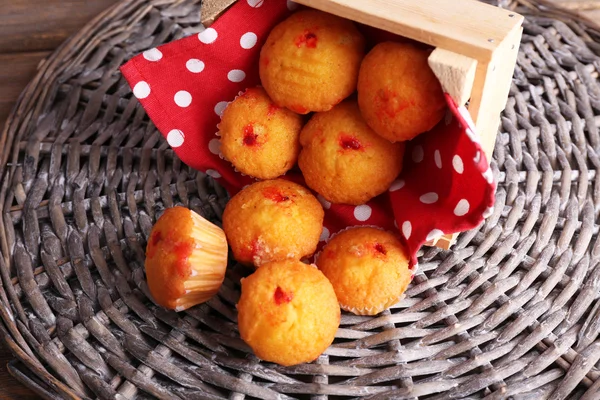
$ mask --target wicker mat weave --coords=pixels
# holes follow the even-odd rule
[[[239,338],[234,320],[239,278],[249,271],[232,264],[218,298],[179,315],[157,308],[148,301],[143,269],[145,242],[154,221],[164,208],[181,203],[218,222],[228,196],[208,177],[181,164],[145,114],[116,68],[136,53],[198,31],[200,0],[125,0],[103,14],[67,42],[40,66],[39,73],[22,95],[0,138],[1,277],[0,298],[0,333],[19,361],[10,367],[13,374],[46,398],[165,399],[405,398],[410,399],[484,398],[489,399],[600,399],[600,238],[597,221],[600,205],[600,33],[589,24],[559,21],[568,14],[540,6],[538,1],[501,2],[528,16],[510,98],[504,113],[493,164],[499,187],[495,212],[482,227],[462,235],[451,252],[429,247],[420,256],[420,270],[402,302],[375,318],[344,314],[335,344],[313,364],[285,368],[258,361]]]

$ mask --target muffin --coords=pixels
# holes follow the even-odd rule
[[[184,207],[174,207],[166,210],[153,227],[148,242],[146,250],[145,268],[147,281],[151,293],[156,303],[166,308],[180,311],[206,301],[217,293],[224,279],[227,264],[228,246],[223,230],[206,220],[196,213]]]
[[[267,262],[286,259],[299,259],[313,254],[317,247],[323,226],[324,211],[318,200],[305,188],[295,183],[280,179],[255,183],[244,189],[233,197],[228,203],[223,214],[223,227],[233,254],[238,262],[258,267]]]
[[[327,112],[315,114],[303,129],[300,136],[301,151],[299,157],[299,166],[309,187],[317,192],[330,202],[357,205],[363,204],[372,198],[386,191],[401,171],[405,145],[401,143],[392,144],[375,133],[364,121],[355,101],[346,101]]]
[[[273,179],[284,174],[295,165],[299,150],[298,137],[302,127],[302,117],[287,109],[276,106],[261,87],[247,89],[244,93],[227,106],[223,113],[221,121],[218,127],[221,138],[221,151],[224,157],[231,162],[238,171],[259,179]]]
[[[381,136],[392,142],[410,140],[421,133],[431,130],[445,115],[446,104],[441,85],[428,64],[429,51],[408,43],[384,42],[375,46],[364,59],[361,65],[358,82],[358,102],[362,115],[369,126]]]
[[[405,248],[393,234],[376,228],[368,227],[357,227],[343,231],[332,238],[326,245],[316,260],[316,264],[332,284],[341,308],[358,315],[373,315],[378,314],[399,301],[411,280],[411,271],[409,267],[409,256]]]
[[[260,52],[259,68],[260,78],[263,86],[275,103],[303,115],[312,111],[327,111],[354,92],[356,88],[358,73],[365,49],[365,40],[352,21],[316,10],[303,10],[294,14],[273,28]]]
[[[241,296],[237,306],[239,331],[242,338],[260,359],[285,366],[289,366],[312,361],[319,357],[334,340],[340,321],[340,308],[331,284],[318,269],[298,261],[285,260],[267,263],[241,282]]]

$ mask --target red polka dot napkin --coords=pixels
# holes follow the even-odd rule
[[[210,27],[195,35],[143,52],[121,67],[121,71],[149,116],[182,161],[188,165],[213,177],[233,195],[253,180],[236,172],[231,165],[220,157],[219,140],[216,134],[220,116],[227,104],[245,89],[259,84],[258,63],[260,49],[272,27],[290,13],[296,5],[287,0],[239,0]],[[417,251],[426,242],[441,236],[474,228],[490,213],[494,202],[495,187],[492,174],[466,109],[456,107],[448,96],[448,116],[433,130],[423,134],[408,144],[403,172],[386,193],[364,205],[356,206],[330,204],[318,195],[326,211],[322,241],[344,228],[356,225],[373,225],[398,232],[408,248],[413,266],[417,263]],[[287,178],[303,183],[301,173],[289,172]]]

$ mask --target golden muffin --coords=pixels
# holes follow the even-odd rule
[[[250,276],[241,281],[241,295],[238,305],[238,325],[241,338],[248,344],[257,356],[263,360],[287,366],[314,361],[332,344],[340,322],[340,308],[332,285],[318,269],[298,261],[285,260],[265,264]]]
[[[386,191],[401,171],[405,145],[401,143],[393,144],[379,136],[364,122],[355,101],[346,101],[331,110],[323,113],[316,113],[305,126],[300,134],[301,151],[299,157],[299,166],[302,171],[307,185],[332,203],[341,203],[357,205],[365,203],[372,198]]]
[[[259,68],[260,78],[263,86],[275,103],[303,115],[312,111],[325,111],[330,109],[355,91],[361,61],[364,56],[365,40],[352,21],[316,10],[304,10],[293,14],[274,28],[269,35],[260,53]]]
[[[305,188],[298,184],[280,179],[255,183],[244,189],[233,197],[226,206],[223,216],[223,228],[237,262],[258,267],[263,264],[274,260],[293,259],[298,260],[315,252],[323,226],[324,211],[318,200]]]
[[[398,302],[411,280],[412,272],[409,268],[409,256],[405,248],[393,234],[376,228],[366,227],[357,227],[343,231],[332,238],[326,245],[316,261],[318,267],[330,281],[333,286],[341,308],[358,315],[374,315],[379,313]]]
[[[228,247],[224,231],[189,209],[182,207],[174,207],[166,210],[158,220],[151,231],[146,250],[145,268],[147,281],[151,293],[156,303],[166,308],[180,311],[206,301],[217,293],[224,279],[227,263]]]
[[[375,46],[364,59],[361,65],[358,82],[358,102],[362,115],[369,126],[381,136],[392,142],[410,140],[421,133],[431,130],[445,115],[446,104],[441,85],[428,64],[429,51],[408,43],[383,42]]]
[[[299,150],[298,136],[302,127],[302,117],[288,109],[279,107],[273,103],[262,87],[248,88],[244,93],[227,106],[223,113],[219,128],[222,155],[228,160],[242,173],[261,179],[273,179],[284,174],[295,165]]]

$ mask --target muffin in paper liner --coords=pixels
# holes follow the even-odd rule
[[[223,227],[233,253],[237,260],[241,263],[258,267],[267,262],[291,258],[299,259],[314,253],[318,245],[321,232],[324,212],[316,198],[304,187],[283,179],[257,182],[236,194],[228,203],[223,214]]]
[[[401,298],[412,278],[412,271],[410,267],[408,255],[404,245],[391,233],[378,228],[360,226],[345,230],[335,235],[315,259],[317,266],[332,283],[342,309],[358,315],[375,315],[397,303]]]
[[[218,134],[220,143],[219,152],[224,158],[232,163],[236,171],[243,171],[246,175],[259,179],[274,179],[285,174],[296,164],[300,148],[298,140],[303,124],[303,117],[287,109],[276,105],[261,86],[249,88],[238,96],[224,109],[218,128]]]
[[[149,288],[156,303],[166,308],[181,311],[206,301],[216,294],[220,288],[225,276],[228,256],[228,245],[223,230],[205,219],[193,211],[183,207],[175,207],[165,210],[153,228],[146,249],[145,269]]]

